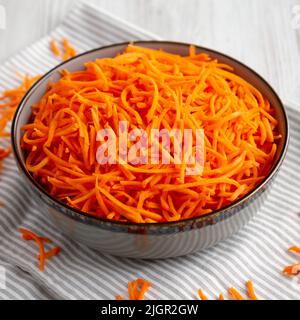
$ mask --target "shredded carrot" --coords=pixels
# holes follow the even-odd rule
[[[248,295],[251,300],[258,300],[258,299],[255,293],[252,281],[251,280],[247,281],[247,285],[246,283]]]
[[[300,255],[300,247],[296,246],[293,246],[288,249],[288,250],[292,252],[299,253]]]
[[[50,42],[50,49],[54,55],[58,58],[62,58],[63,61],[67,60],[77,54],[75,48],[72,46],[67,38],[62,38],[61,42],[62,44],[63,54],[59,48],[55,39],[51,39]]]
[[[24,233],[23,232],[22,237],[23,239],[28,241],[33,240],[34,240],[31,236],[31,235]],[[49,238],[45,237],[39,237],[40,240],[46,243],[51,243],[51,240]]]
[[[45,254],[44,246],[43,242],[39,236],[28,230],[21,228],[19,230],[22,234],[22,235],[24,234],[29,237],[37,243],[39,247],[40,255],[39,259],[40,263],[40,267],[39,267],[41,271],[43,271],[45,266],[45,259],[46,261]]]
[[[16,109],[26,92],[39,77],[40,76],[32,77],[24,76],[21,84],[17,88],[8,90],[4,90],[0,96],[0,144],[7,142],[9,142],[5,140],[10,137],[7,127],[8,124],[12,119]],[[4,148],[0,146],[0,169],[2,166],[2,162],[5,158],[9,156],[11,152],[11,146]]]
[[[50,48],[53,53],[56,57],[61,57],[61,52],[58,47],[57,44],[57,43],[53,38],[50,42]]]
[[[244,299],[241,295],[235,288],[232,287],[228,289],[228,293],[232,296],[233,299],[238,300],[244,300]]]
[[[62,41],[63,48],[64,50],[63,59],[64,61],[69,59],[70,58],[76,55],[76,50],[74,48],[66,38],[63,38]]]
[[[144,298],[145,293],[147,292],[151,285],[150,282],[140,278],[136,279],[136,280],[128,282],[128,292],[129,300],[143,300]],[[123,296],[119,295],[117,295],[116,298],[116,300],[124,300]]]
[[[203,292],[200,288],[198,291],[198,295],[201,300],[208,300],[208,298]]]
[[[44,270],[45,266],[46,259],[48,259],[56,255],[60,252],[60,247],[55,247],[52,249],[46,252],[44,247],[44,243],[51,243],[50,239],[46,237],[42,237],[34,233],[33,232],[23,228],[18,229],[21,233],[24,240],[33,240],[38,244],[39,248],[39,254],[37,257],[39,261],[40,265],[39,268],[42,272]]]
[[[51,195],[77,209],[102,218],[128,222],[149,223],[176,221],[200,216],[221,208],[239,199],[248,193],[264,179],[272,167],[280,136],[278,131],[275,110],[256,88],[235,74],[230,66],[224,65],[191,47],[190,55],[182,56],[129,44],[124,52],[113,58],[105,58],[87,62],[84,70],[74,72],[64,71],[59,81],[50,84],[45,94],[33,108],[33,114],[29,123],[25,125],[22,146],[26,159],[26,166],[33,176]],[[96,140],[100,129],[110,129],[116,134],[116,146],[124,137],[117,129],[121,121],[128,121],[128,130],[139,128],[149,133],[152,129],[181,130],[190,129],[194,137],[197,129],[204,129],[204,167],[201,175],[186,175],[188,165],[184,159],[181,164],[176,163],[173,150],[176,146],[174,141],[170,141],[170,150],[166,149],[160,141],[157,146],[163,155],[168,157],[171,163],[151,163],[150,158],[147,163],[122,162],[119,154],[109,163],[98,163],[96,156],[98,148],[105,142]],[[62,39],[65,50],[64,59],[75,54],[67,40]],[[134,147],[133,141],[126,141],[128,149]],[[147,148],[149,158],[151,142]],[[196,148],[194,140],[191,147]]]
[[[250,300],[258,300],[258,299],[255,293],[252,281],[250,280],[246,282],[247,293]],[[235,288],[232,287],[228,289],[228,292],[233,299],[238,300],[244,300],[244,298],[242,296]],[[198,291],[198,296],[199,296],[201,300],[208,300],[208,298],[203,292],[200,288]],[[218,300],[224,300],[224,297],[222,293],[221,293],[218,298]]]
[[[298,264],[291,265],[284,268],[283,273],[287,275],[296,275],[300,274],[300,263],[296,263]]]
[[[7,157],[11,152],[11,148],[7,148],[7,149],[0,148],[0,161]]]
[[[300,274],[300,263],[299,263],[292,265],[288,266],[283,269],[283,273],[289,276],[291,276]],[[293,246],[288,249],[288,250],[295,253],[300,253],[300,247],[296,246]]]
[[[55,247],[50,250],[46,252],[45,253],[45,258],[48,259],[56,255],[61,251],[60,247]],[[40,261],[40,255],[37,256]]]

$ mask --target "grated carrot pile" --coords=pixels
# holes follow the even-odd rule
[[[258,299],[255,293],[252,281],[250,279],[246,284],[247,293],[250,300],[258,300]],[[244,298],[242,296],[235,288],[232,287],[228,289],[228,292],[231,298],[235,300],[244,300]],[[198,295],[201,300],[208,300],[208,298],[203,292],[200,288],[198,291]],[[223,294],[220,294],[218,300],[224,300],[224,298]]]
[[[2,146],[4,140],[10,136],[6,129],[9,122],[13,117],[15,111],[18,105],[27,91],[32,85],[40,76],[32,77],[24,76],[21,85],[14,89],[6,90],[0,95],[0,142]],[[6,148],[0,147],[0,167],[1,165],[1,161],[9,155],[11,151],[10,147]]]
[[[145,294],[151,285],[150,282],[140,278],[137,279],[129,282],[128,285],[128,292],[129,300],[143,300]],[[117,295],[116,298],[116,300],[124,300],[123,296],[119,295]]]
[[[290,276],[295,275],[296,275],[300,274],[300,261],[299,263],[285,267],[283,271],[283,273]],[[300,247],[294,246],[293,246],[289,248],[289,251],[296,253],[300,253]]]
[[[61,249],[57,246],[48,251],[45,251],[44,244],[45,243],[51,243],[51,240],[45,237],[38,236],[38,235],[26,229],[22,228],[18,229],[21,233],[23,239],[27,241],[32,240],[33,240],[38,244],[39,248],[39,255],[37,255],[40,264],[39,267],[40,270],[43,271],[45,267],[46,259],[49,259],[59,253]]]
[[[49,45],[50,45],[50,49],[54,55],[58,58],[62,58],[63,61],[70,59],[70,58],[75,56],[77,54],[75,49],[71,44],[67,38],[62,38],[61,42],[62,44],[62,52],[59,48],[57,43],[55,39],[51,39]]]
[[[113,58],[105,58],[85,63],[85,70],[74,72],[64,71],[59,82],[49,84],[49,88],[38,104],[34,106],[32,119],[25,125],[22,146],[26,156],[26,166],[33,176],[51,195],[75,208],[95,216],[113,220],[142,223],[176,221],[200,216],[224,207],[248,193],[269,173],[277,147],[276,142],[280,137],[276,130],[277,122],[274,109],[256,88],[232,72],[232,68],[217,61],[202,53],[196,54],[192,46],[189,56],[180,56],[156,50],[129,45],[124,52]],[[95,140],[99,129],[112,129],[116,134],[118,144],[121,138],[118,134],[119,121],[128,121],[130,130],[138,127],[148,132],[152,129],[191,129],[194,135],[197,129],[204,129],[204,169],[202,175],[185,176],[185,163],[177,164],[173,161],[173,152],[168,153],[171,164],[134,164],[130,163],[100,164],[96,162],[96,151],[102,142]],[[161,152],[166,152],[160,142]],[[134,143],[128,142],[129,149]]]

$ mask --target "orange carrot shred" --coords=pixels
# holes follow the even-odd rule
[[[147,292],[151,285],[150,282],[140,278],[137,279],[132,281],[129,281],[128,284],[128,294],[129,300],[143,300],[144,298],[145,293]],[[117,295],[116,298],[116,300],[124,300],[123,296],[119,295]]]
[[[283,273],[287,275],[296,275],[300,274],[300,263],[292,265],[291,265],[284,268]]]
[[[247,281],[247,285],[246,283],[248,295],[251,300],[258,300],[258,299],[255,293],[252,281],[251,280]]]
[[[9,156],[11,152],[11,148],[6,149],[0,148],[0,161]]]
[[[70,58],[75,56],[76,54],[76,50],[74,48],[66,38],[64,38],[62,39],[62,43],[64,50],[63,59],[64,61],[69,59]]]
[[[224,300],[224,298],[223,294],[220,294],[219,296],[219,300]]]
[[[292,265],[288,266],[283,269],[283,273],[286,275],[291,276],[300,274],[300,263],[299,263]],[[288,250],[295,253],[299,254],[300,252],[300,247],[298,246],[293,246],[288,249]]]
[[[60,252],[60,247],[55,247],[50,250],[46,252],[44,246],[44,241],[45,243],[49,243],[51,242],[49,238],[39,236],[31,231],[28,230],[23,228],[18,228],[22,235],[22,238],[28,241],[29,240],[33,240],[38,244],[39,248],[39,254],[37,257],[40,263],[39,267],[40,271],[43,271],[45,267],[46,259],[48,259],[56,255]]]
[[[23,239],[26,240],[31,241],[29,240],[34,240],[31,236],[31,235],[23,233],[22,236]],[[51,240],[49,238],[45,237],[39,237],[40,240],[46,243],[51,243]]]
[[[201,300],[208,300],[208,298],[203,292],[200,288],[198,291],[198,295]]]
[[[292,252],[299,253],[300,253],[300,247],[296,246],[293,246],[288,249],[288,250]]]
[[[61,53],[57,45],[57,43],[53,38],[50,42],[50,48],[53,53],[56,57],[61,57]]]
[[[14,115],[15,110],[21,101],[24,95],[31,86],[40,76],[32,77],[24,76],[22,82],[18,87],[14,89],[4,90],[0,98],[0,143],[4,142],[10,135],[7,128],[8,123],[10,122]],[[2,167],[2,162],[5,158],[9,156],[11,152],[11,147],[4,148],[0,146],[0,170]]]
[[[48,259],[56,255],[61,251],[60,247],[55,247],[49,250],[50,251],[45,252],[45,258]],[[40,259],[40,255],[38,255],[38,259]]]
[[[19,229],[19,230],[22,234],[22,235],[24,234],[30,237],[38,244],[40,253],[39,262],[40,260],[40,265],[39,267],[40,271],[43,271],[45,266],[45,259],[46,261],[44,246],[43,242],[40,238],[39,236],[38,236],[34,233],[26,229],[22,228]]]
[[[229,294],[231,295],[233,299],[238,300],[244,300],[240,293],[234,288],[232,287],[228,289]]]

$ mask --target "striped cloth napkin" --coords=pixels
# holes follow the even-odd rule
[[[296,278],[288,278],[282,275],[281,271],[285,265],[296,263],[297,257],[287,252],[287,248],[300,243],[300,193],[300,174],[299,170],[300,148],[300,113],[288,108],[290,118],[291,138],[287,158],[264,206],[251,222],[231,238],[211,248],[189,256],[163,260],[149,261],[120,258],[102,254],[79,244],[64,236],[32,200],[17,171],[12,157],[6,159],[4,169],[0,179],[0,199],[5,205],[0,211],[0,281],[6,271],[6,283],[0,282],[0,299],[113,299],[117,293],[126,296],[127,281],[141,277],[150,281],[153,285],[146,295],[147,299],[195,299],[199,287],[213,300],[220,293],[226,293],[227,288],[234,286],[246,297],[245,282],[252,278],[258,296],[262,299],[300,299],[300,284]],[[24,50],[0,67],[0,90],[15,86],[19,82],[15,71],[30,75],[43,74],[59,62],[49,50],[49,41],[53,38],[59,40],[66,36],[79,52],[111,43],[139,39],[158,39],[158,37],[118,19],[103,11],[84,3],[77,6],[70,14],[63,24],[49,35]],[[48,261],[44,272],[39,272],[36,257],[36,247],[22,240],[18,231],[21,226],[50,238],[63,249],[58,256]]]

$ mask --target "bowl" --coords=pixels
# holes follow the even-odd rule
[[[101,218],[92,216],[73,208],[53,198],[34,180],[26,168],[24,162],[24,157],[20,143],[23,133],[21,128],[27,123],[31,114],[31,106],[39,101],[44,94],[49,81],[57,81],[60,77],[60,71],[64,69],[75,71],[82,69],[85,62],[105,57],[112,57],[124,50],[128,43],[119,43],[95,49],[81,54],[57,66],[48,72],[36,82],[23,98],[15,114],[12,125],[12,141],[13,151],[19,171],[24,178],[24,183],[32,193],[33,198],[40,203],[41,214],[47,213],[57,226],[69,237],[85,245],[109,254],[126,257],[152,259],[165,258],[185,255],[212,246],[237,232],[259,209],[265,200],[274,177],[278,171],[286,153],[288,138],[288,125],[286,113],[283,105],[278,96],[269,84],[258,74],[242,63],[228,56],[213,50],[197,46],[195,51],[207,53],[221,62],[230,65],[234,68],[234,72],[255,86],[270,102],[275,109],[276,117],[279,121],[278,129],[282,137],[279,143],[273,166],[268,175],[254,190],[235,202],[219,210],[196,218],[175,222],[140,224],[105,220]],[[188,55],[189,44],[184,43],[161,41],[138,41],[135,43],[146,48],[158,49],[177,54]]]

